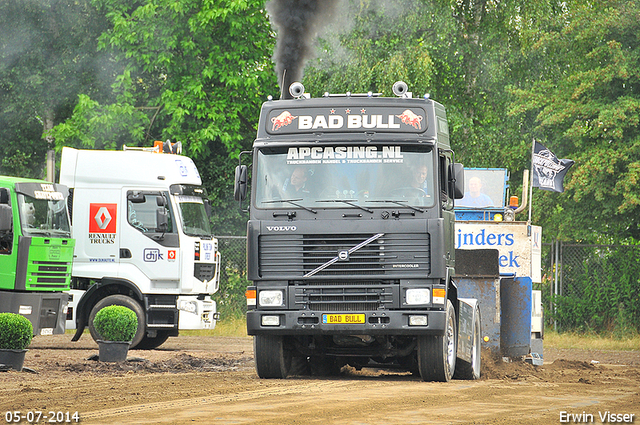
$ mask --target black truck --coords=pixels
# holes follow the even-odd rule
[[[474,380],[480,375],[480,314],[476,300],[459,298],[455,279],[454,200],[463,197],[463,169],[451,151],[445,108],[428,97],[413,99],[405,83],[397,82],[392,89],[397,97],[382,97],[378,94],[326,94],[320,98],[310,98],[298,82],[289,87],[293,100],[269,100],[263,104],[253,151],[242,153],[235,174],[234,198],[241,203],[246,199],[251,179],[247,246],[248,278],[253,282],[247,291],[247,329],[254,338],[256,370],[260,378],[282,378],[304,370],[316,375],[336,374],[346,363],[356,368],[373,366],[405,369],[419,374],[424,381],[447,381],[454,376]],[[253,154],[250,168],[243,164],[243,154]]]

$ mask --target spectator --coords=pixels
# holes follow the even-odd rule
[[[473,207],[489,207],[493,206],[493,202],[489,196],[481,192],[482,187],[482,183],[479,177],[474,177],[469,178],[469,191],[465,193],[464,197],[458,202],[458,206]]]

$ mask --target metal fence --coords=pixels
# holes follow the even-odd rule
[[[561,330],[606,331],[621,333],[636,332],[640,331],[640,247],[624,245],[592,245],[557,242],[543,246],[543,282],[540,286],[543,292],[543,300],[548,307],[546,316],[555,327]]]
[[[246,236],[217,236],[219,243],[219,248],[222,258],[220,286],[220,290],[213,297],[216,301],[218,305],[218,310],[223,318],[230,316],[242,316],[246,311],[246,301],[244,295],[249,282],[246,278]]]
[[[543,244],[543,282],[534,288],[542,290],[547,323],[561,330],[583,330],[625,332],[640,332],[640,246],[571,244],[558,241],[552,244]],[[246,311],[245,289],[249,284],[246,273],[246,236],[218,236],[219,248],[222,255],[221,280],[220,291],[214,296],[222,316],[242,316]]]

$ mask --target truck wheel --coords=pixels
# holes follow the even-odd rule
[[[447,300],[445,325],[446,324],[444,335],[424,335],[418,336],[417,356],[419,372],[423,381],[433,381],[448,382],[452,377],[455,370],[457,347],[457,334],[455,312],[451,301]]]
[[[140,304],[136,300],[124,295],[117,294],[108,296],[98,301],[91,310],[88,321],[88,325],[92,338],[97,341],[100,337],[94,326],[94,319],[98,311],[104,307],[111,305],[118,305],[126,307],[134,311],[136,314],[138,322],[138,327],[130,346],[130,350],[136,347],[142,340],[145,334],[145,313]]]
[[[474,380],[479,379],[481,371],[481,323],[479,309],[476,306],[475,318],[473,324],[472,334],[473,336],[473,343],[471,353],[471,362],[469,362],[459,359],[456,365],[454,377],[456,379]]]
[[[287,377],[291,368],[292,356],[290,350],[284,346],[284,339],[282,336],[262,335],[256,335],[254,338],[254,352],[256,371],[260,378],[270,378],[283,379]]]
[[[142,340],[137,344],[135,348],[138,349],[149,350],[154,349],[162,345],[169,337],[168,332],[164,331],[158,331],[156,337],[144,336]]]

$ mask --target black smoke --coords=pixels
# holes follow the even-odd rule
[[[302,80],[304,66],[309,59],[313,57],[313,43],[320,29],[325,25],[330,22],[334,15],[340,0],[270,0],[266,6],[272,21],[278,32],[278,37],[273,58],[276,65],[275,69],[282,92],[282,98],[291,98],[288,89],[291,83]]]

